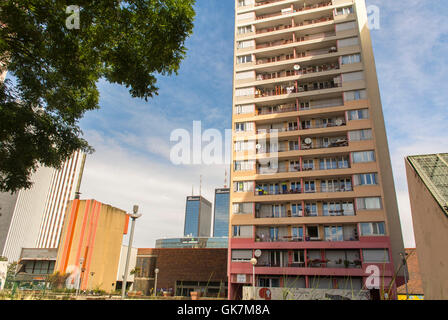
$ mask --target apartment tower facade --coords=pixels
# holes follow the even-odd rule
[[[394,275],[401,265],[400,253],[404,252],[403,241],[373,52],[364,0],[236,0],[233,118],[232,186],[229,231],[229,299],[243,298],[243,287],[255,285],[257,289],[256,299],[266,297],[266,288],[286,287],[300,289],[367,289],[375,298],[386,292],[388,297],[395,297],[396,286],[402,283],[402,270],[395,279]],[[372,270],[381,270],[375,277],[381,281],[372,281]],[[254,257],[258,260],[254,268],[250,261]]]

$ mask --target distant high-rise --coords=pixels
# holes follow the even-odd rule
[[[230,188],[222,188],[218,189],[215,189],[214,212],[213,237],[228,237],[229,213],[230,192]]]
[[[27,190],[20,190],[14,197],[3,194],[0,198],[0,207],[6,204],[7,210],[6,218],[0,222],[8,222],[0,230],[0,255],[7,257],[10,262],[18,260],[22,248],[57,248],[68,201],[75,199],[75,194],[79,189],[86,155],[82,151],[77,151],[58,170],[41,166],[31,177],[34,186]]]
[[[210,237],[211,229],[211,224],[212,204],[208,200],[201,196],[188,196],[186,202],[185,222],[184,227],[184,236],[203,237]]]

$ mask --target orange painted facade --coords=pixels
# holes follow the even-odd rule
[[[55,271],[63,274],[70,273],[71,275],[68,282],[76,287],[79,280],[79,273],[81,269],[80,290],[100,289],[108,292],[114,292],[123,237],[126,231],[130,216],[124,211],[94,200],[82,200],[74,199],[67,210],[56,263]]]

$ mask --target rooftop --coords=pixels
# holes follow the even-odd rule
[[[448,153],[444,153],[442,154],[420,155],[406,157],[409,162],[420,177],[442,209],[448,217]]]

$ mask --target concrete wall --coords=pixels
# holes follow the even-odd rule
[[[120,256],[119,265],[117,275],[117,281],[123,281],[124,274],[127,256],[128,248],[128,246],[123,245],[121,249]],[[137,253],[138,249],[136,248],[132,248],[131,250],[131,254],[129,264],[128,274],[127,281],[129,282],[133,282],[134,280],[134,274],[130,274],[132,270],[134,270],[136,265]]]
[[[18,193],[13,194],[7,193],[0,193],[0,257],[2,253],[6,242],[6,239],[9,231],[13,215],[17,200]]]
[[[76,280],[79,275],[80,260],[83,259],[83,271],[81,290],[87,290],[99,289],[109,292],[114,291],[117,275],[123,238],[123,234],[127,232],[128,216],[125,211],[101,203],[94,200],[74,200],[68,207],[65,219],[55,270],[64,273],[71,273],[72,280]]]
[[[406,168],[408,185],[410,197],[414,231],[420,271],[422,278],[425,300],[440,299],[448,300],[448,252],[447,248],[448,238],[448,218],[443,211],[413,168],[406,159]]]
[[[255,287],[245,286],[243,289],[243,300],[370,300],[370,295],[368,290],[355,290],[329,289],[315,289],[293,288],[283,289],[285,288],[267,288]],[[255,299],[253,299],[254,295],[255,291]]]

